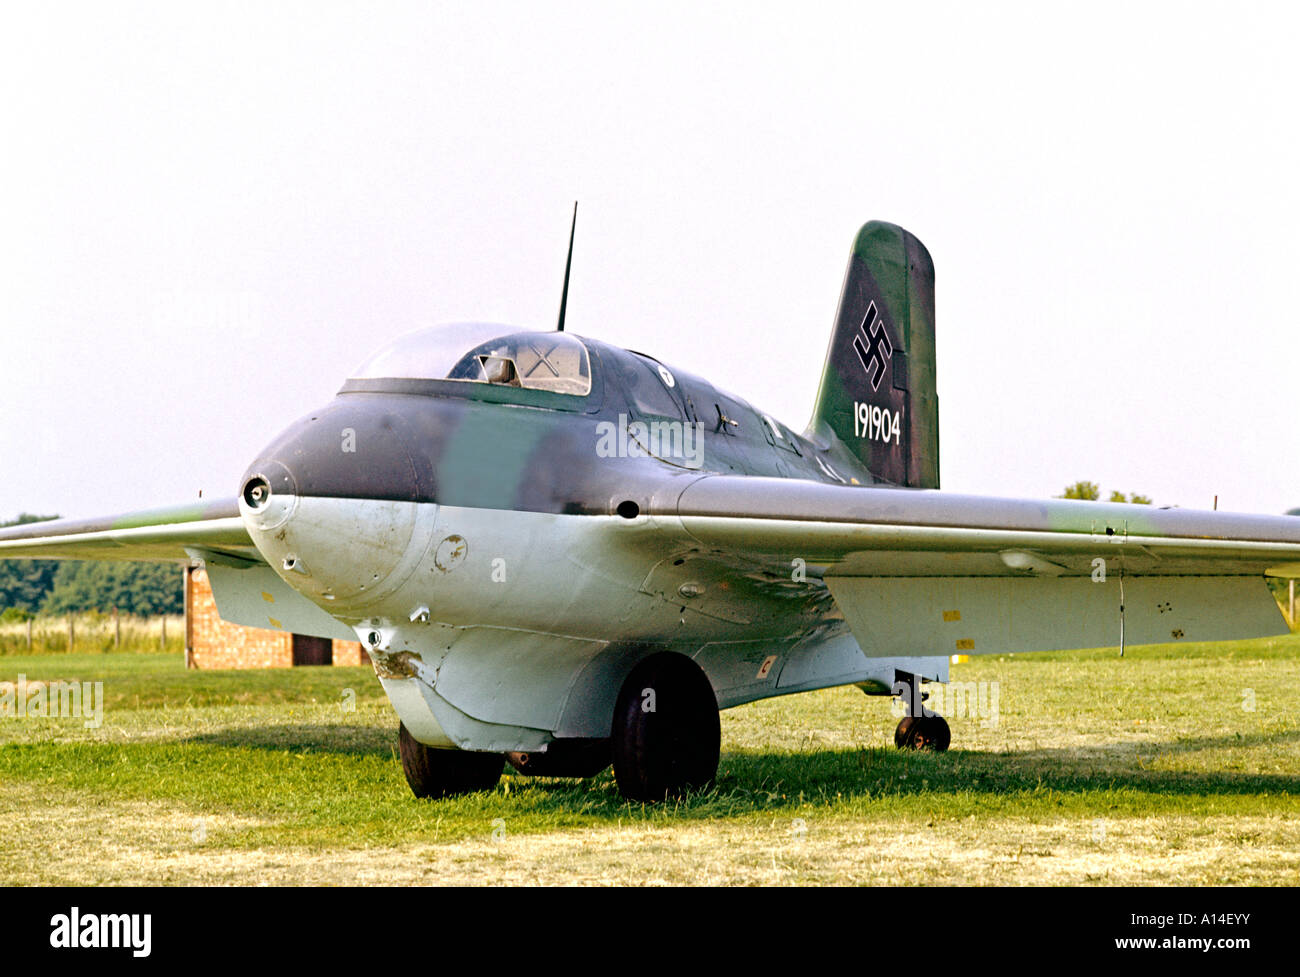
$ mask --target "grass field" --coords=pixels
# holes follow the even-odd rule
[[[723,713],[723,755],[716,790],[658,808],[622,802],[609,772],[589,781],[525,778],[510,772],[492,793],[437,803],[410,796],[396,758],[396,719],[371,672],[357,667],[187,673],[178,654],[89,653],[0,657],[0,679],[103,681],[104,723],[88,730],[81,718],[0,717],[0,882],[12,884],[515,883],[1298,884],[1300,876],[1300,634],[1271,640],[1133,649],[977,659],[953,668],[954,681],[984,683],[988,707],[977,717],[951,718],[954,748],[945,754],[903,753],[893,748],[891,703],[849,687],[756,703]]]

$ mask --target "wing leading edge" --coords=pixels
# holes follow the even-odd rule
[[[209,561],[243,565],[263,562],[241,520],[235,499],[221,499],[109,517],[77,520],[65,519],[32,523],[0,530],[0,558],[84,559],[162,562],[184,562],[200,557]]]
[[[936,576],[947,575],[1046,576],[1091,575],[1097,556],[1130,572],[1151,575],[1206,574],[1300,576],[1300,519],[1067,500],[1018,500],[909,489],[840,486],[795,479],[708,476],[695,480],[677,494],[653,499],[651,514],[680,521],[685,531],[704,545],[749,556],[787,555],[831,566],[839,576]]]

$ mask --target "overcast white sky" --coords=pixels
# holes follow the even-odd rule
[[[874,217],[906,225],[936,260],[943,487],[959,491],[1041,498],[1082,477],[1180,505],[1275,512],[1300,504],[1300,454],[1294,441],[1300,353],[1294,285],[1300,249],[1297,15],[1279,6],[1151,4],[1006,5],[891,3],[837,4],[32,4],[4,16],[0,41],[0,520],[24,510],[89,516],[234,493],[245,464],[287,423],[330,398],[348,371],[395,334],[439,320],[487,319],[546,329],[555,323],[572,200],[581,200],[567,327],[698,372],[802,430],[811,408],[850,244],[859,224]]]

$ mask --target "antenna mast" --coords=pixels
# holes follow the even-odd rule
[[[557,332],[563,332],[564,328],[572,258],[574,237],[576,229],[577,200],[575,202],[571,227],[571,231],[563,283],[561,303],[558,317]]]

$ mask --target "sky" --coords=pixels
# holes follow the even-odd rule
[[[350,371],[397,334],[441,321],[487,320],[546,330],[556,321],[572,203],[580,201],[566,329],[645,352],[705,377],[802,431],[810,414],[851,243],[859,225],[874,218],[904,225],[925,243],[935,261],[943,489],[1013,497],[1050,497],[1080,478],[1187,507],[1272,513],[1300,505],[1300,458],[1295,438],[1300,349],[1294,300],[1300,224],[1297,15],[1281,5],[829,3],[546,3],[39,5],[6,12],[0,46],[0,521],[23,511],[86,517],[235,494],[244,466],[289,422],[330,400]]]

